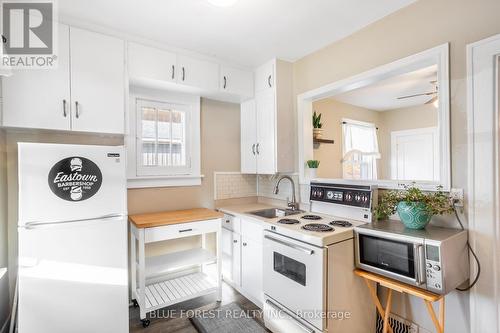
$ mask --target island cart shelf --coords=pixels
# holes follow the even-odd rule
[[[173,211],[158,213],[134,215],[129,216],[131,235],[130,240],[132,280],[131,285],[132,303],[140,308],[140,318],[144,327],[149,326],[150,322],[146,317],[148,313],[184,301],[216,292],[218,302],[222,297],[221,258],[221,219],[224,214],[208,209],[189,209],[191,210]],[[201,248],[192,249],[150,257],[145,257],[145,244],[199,235],[203,238]],[[214,253],[208,249],[206,237],[210,233],[216,233],[216,252]],[[203,264],[216,263],[216,272],[215,277],[208,276],[203,270]],[[199,265],[200,271],[179,276],[177,271]],[[171,274],[176,271],[176,275]]]

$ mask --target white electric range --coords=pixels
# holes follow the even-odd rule
[[[372,304],[367,288],[363,281],[354,275],[354,227],[372,221],[372,206],[376,203],[377,189],[373,186],[368,186],[322,183],[311,183],[310,199],[312,204],[310,212],[288,216],[265,226],[264,237],[264,316],[266,327],[276,333],[313,332],[367,332],[375,329],[375,309]]]

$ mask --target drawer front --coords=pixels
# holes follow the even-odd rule
[[[241,221],[241,235],[245,237],[255,241],[261,244],[263,241],[263,227],[260,223],[245,219]]]
[[[214,220],[209,220],[186,223],[171,225],[148,228],[145,231],[145,242],[147,243],[171,239],[193,236],[202,234],[207,233],[220,231],[221,221],[220,219],[212,219]]]
[[[233,216],[228,214],[225,214],[222,221],[222,227],[229,230],[239,233],[241,232],[241,219],[238,217]]]

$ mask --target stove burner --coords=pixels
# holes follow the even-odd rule
[[[290,219],[286,218],[284,219],[280,219],[278,222],[278,223],[283,224],[299,224],[300,222],[296,219]]]
[[[351,227],[352,225],[353,224],[347,221],[341,220],[335,220],[331,222],[330,221],[330,225],[334,226],[345,227]]]
[[[302,229],[309,231],[324,232],[332,231],[336,230],[332,227],[325,224],[313,223],[309,224],[307,224],[303,226],[302,225]]]
[[[311,220],[319,220],[323,218],[317,215],[305,215],[301,217],[302,219]]]

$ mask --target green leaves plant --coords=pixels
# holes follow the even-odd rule
[[[387,192],[380,197],[379,203],[375,210],[378,219],[385,219],[396,212],[398,203],[402,201],[409,202],[420,202],[425,204],[429,213],[433,215],[441,215],[453,213],[452,199],[446,193],[442,191],[442,186],[438,186],[436,192],[424,192],[415,186],[415,182],[411,185],[405,185],[403,190],[392,190]]]
[[[318,115],[315,110],[312,117],[313,125],[313,127],[316,128],[322,128],[321,118],[322,116],[321,112],[319,115]]]
[[[316,160],[308,160],[307,163],[308,167],[311,168],[318,168],[320,163],[320,161]]]

